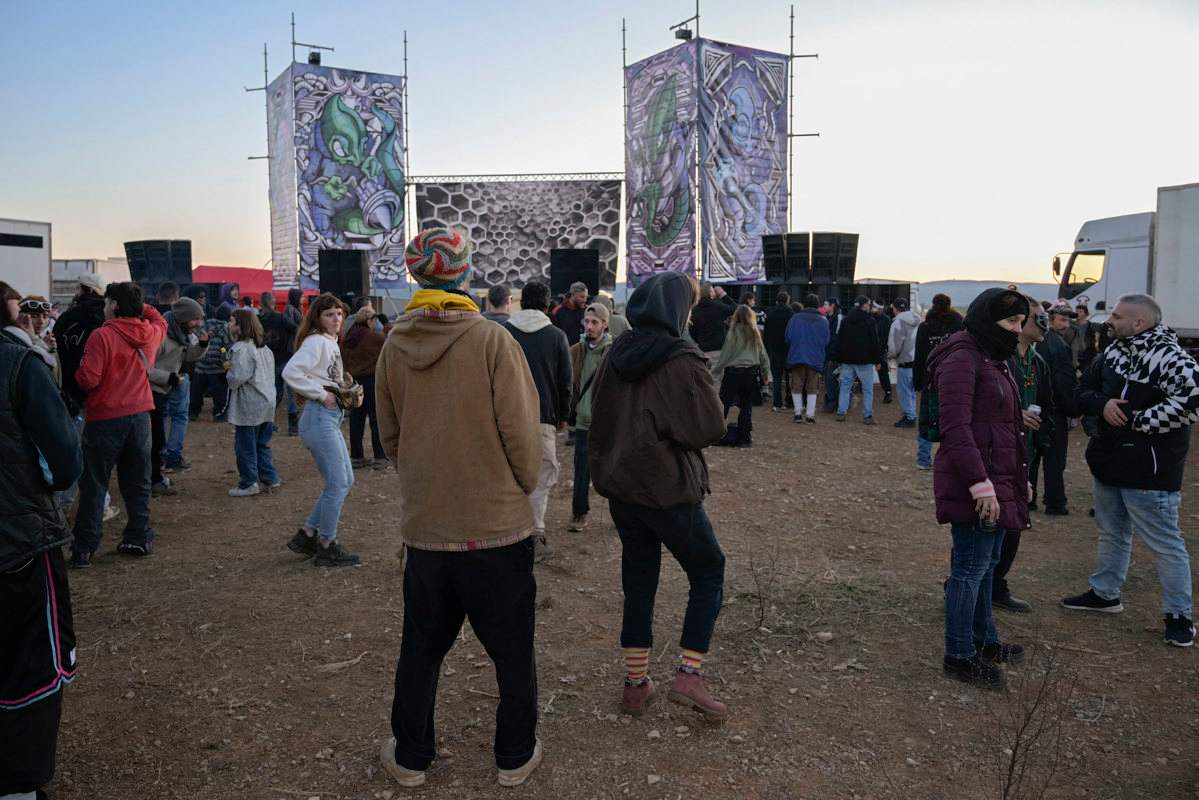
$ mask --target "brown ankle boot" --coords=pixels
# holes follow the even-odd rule
[[[626,682],[623,689],[621,707],[624,712],[635,717],[642,715],[653,702],[655,695],[654,684],[648,675],[643,683],[634,685]]]
[[[713,696],[706,687],[700,674],[677,670],[668,693],[668,698],[672,701],[691,708],[714,720],[724,720],[729,714],[728,707]]]

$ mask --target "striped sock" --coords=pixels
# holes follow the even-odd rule
[[[622,648],[623,655],[627,676],[627,681],[632,684],[639,684],[646,679],[648,670],[649,648]]]
[[[680,667],[683,671],[695,673],[700,673],[704,654],[694,650],[684,648],[681,654]]]

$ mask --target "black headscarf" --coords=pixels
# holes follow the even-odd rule
[[[663,363],[683,351],[696,348],[681,337],[691,309],[692,283],[683,273],[665,272],[654,275],[633,292],[626,306],[626,317],[633,328],[613,342],[609,359],[613,370],[625,380],[635,381],[647,375]]]
[[[965,327],[974,337],[990,358],[1001,361],[1006,360],[1015,353],[1019,339],[1019,333],[1002,328],[997,323],[1001,320],[1017,314],[1022,314],[1027,318],[1029,307],[1027,299],[1018,292],[1006,289],[993,288],[983,292],[970,304],[965,320]]]

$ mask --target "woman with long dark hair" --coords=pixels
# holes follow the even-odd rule
[[[739,410],[735,436],[730,436],[727,443],[739,447],[752,447],[752,406],[755,395],[759,393],[764,378],[769,383],[769,358],[757,327],[757,318],[751,306],[743,303],[737,306],[730,321],[730,327],[719,356],[712,370],[717,377],[722,376],[720,394],[726,417],[730,408],[735,405]]]
[[[324,481],[324,486],[305,523],[288,542],[289,550],[307,556],[314,556],[316,566],[352,566],[359,563],[359,557],[345,550],[337,540],[337,528],[342,507],[355,479],[345,440],[341,432],[343,414],[336,391],[348,383],[337,341],[347,312],[346,306],[332,294],[324,293],[311,302],[297,332],[296,351],[283,370],[283,379],[303,403],[299,421],[299,434],[304,445],[312,454]]]
[[[1020,390],[1009,364],[1019,341],[1019,333],[1029,312],[1028,300],[1016,291],[993,289],[984,292],[969,306],[964,330],[954,334],[933,351],[928,364],[930,385],[936,389],[941,446],[935,459],[934,486],[937,522],[952,525],[951,574],[945,585],[945,651],[943,667],[946,676],[989,688],[1000,688],[1006,683],[1000,665],[1018,663],[1024,655],[1021,645],[1001,644],[992,616],[992,580],[1001,554],[1004,531],[1027,528],[1029,488]]]

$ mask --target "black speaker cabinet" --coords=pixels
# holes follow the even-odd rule
[[[810,280],[809,247],[811,236],[807,233],[787,233],[785,239],[787,281],[794,283],[805,283]]]
[[[858,251],[859,235],[850,233],[838,233],[836,269],[836,282],[844,284],[852,284],[855,279],[857,251]]]
[[[324,293],[331,293],[340,298],[348,294],[361,296],[369,293],[369,269],[366,259],[366,251],[358,250],[320,250],[318,254],[318,272],[319,292]]]
[[[762,235],[763,257],[763,264],[765,275],[765,280],[770,283],[782,283],[787,281],[784,237],[780,235]]]
[[[599,250],[592,248],[583,248],[579,249],[550,249],[550,291],[553,295],[564,294],[568,291],[571,284],[577,281],[584,283],[588,287],[589,295],[594,297],[599,291]]]
[[[853,284],[855,273],[859,235],[851,233],[821,232],[812,234],[812,282],[820,284],[836,283],[841,284]]]
[[[169,281],[181,285],[192,283],[191,240],[142,240],[123,243],[132,281],[140,285],[158,285]]]

